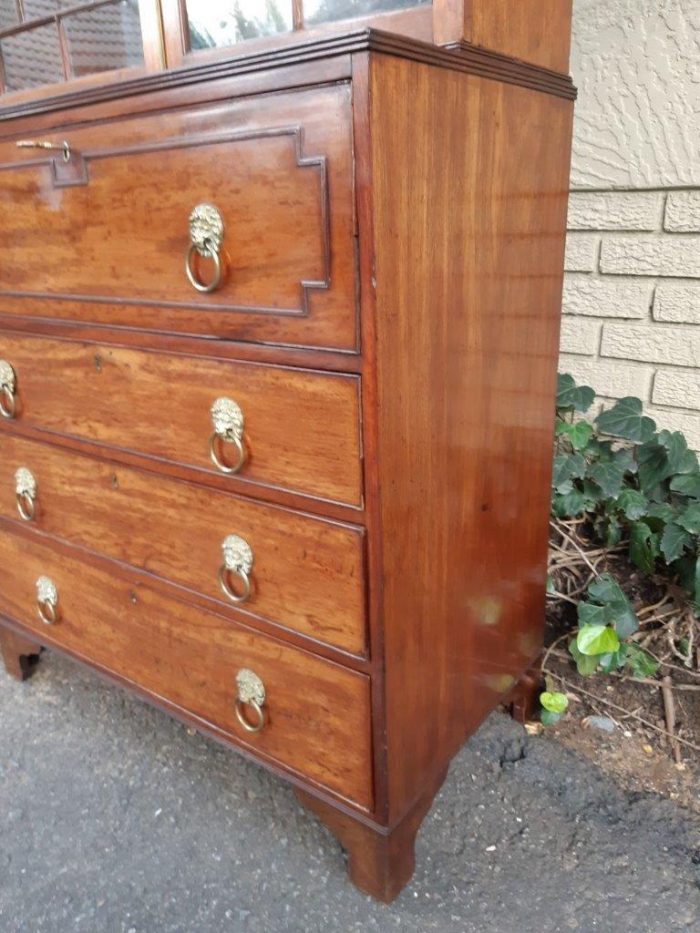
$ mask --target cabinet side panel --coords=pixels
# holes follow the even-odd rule
[[[571,102],[516,87],[380,55],[371,64],[371,121],[376,289],[377,448],[382,546],[382,622],[384,626],[390,819],[399,817],[489,711],[494,708],[541,649],[542,640],[553,420],[572,113]]]

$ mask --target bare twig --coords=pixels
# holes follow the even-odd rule
[[[548,598],[565,601],[577,607],[580,601],[567,595],[555,590],[550,590],[547,594]]]
[[[671,679],[668,674],[662,679],[661,686],[663,701],[665,718],[667,731],[670,738],[672,754],[677,765],[682,762],[678,739],[675,732],[675,705],[673,695],[671,688]]]
[[[597,569],[588,558],[586,554],[577,542],[562,529],[563,522],[554,520],[550,523],[560,535],[571,544],[581,557],[583,561],[594,575],[597,575]]]
[[[544,671],[549,658],[554,651],[557,645],[563,640],[579,630],[575,629],[564,633],[555,639],[550,646],[546,650],[542,662],[542,670]]]
[[[652,605],[644,607],[637,611],[638,617],[644,616],[648,613],[652,613],[656,610],[662,608],[669,600],[668,593],[665,593],[663,597],[656,603]]]

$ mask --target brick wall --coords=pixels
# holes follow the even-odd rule
[[[560,369],[595,388],[603,402],[629,395],[639,396],[660,427],[683,431],[694,449],[700,450],[700,132],[697,109],[688,113],[688,102],[698,98],[693,72],[700,54],[700,0],[575,0],[573,73],[581,94],[577,104],[567,245]]]

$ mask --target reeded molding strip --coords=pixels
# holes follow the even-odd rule
[[[361,29],[318,39],[308,40],[261,51],[234,55],[229,58],[186,66],[137,78],[0,107],[0,121],[66,109],[168,89],[184,87],[218,79],[307,63],[317,60],[366,51],[391,55],[517,85],[572,100],[577,96],[571,77],[464,42],[448,47],[437,46],[412,38],[365,27]]]

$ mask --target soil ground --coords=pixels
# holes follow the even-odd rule
[[[682,670],[678,659],[671,658],[678,667],[671,669],[674,683],[691,687],[674,691],[676,733],[696,748],[681,744],[679,748],[681,762],[677,763],[667,734],[662,693],[657,686],[635,682],[629,675],[580,677],[566,651],[567,638],[548,659],[547,667],[566,678],[570,689],[556,682],[554,686],[567,694],[570,704],[565,718],[547,730],[550,735],[596,764],[631,791],[651,791],[668,797],[700,815],[700,678]],[[663,591],[628,563],[618,557],[615,563],[615,576],[636,609],[655,603]],[[567,603],[549,603],[545,641],[548,645],[576,626],[576,609]],[[602,716],[613,720],[614,730],[611,734],[586,725],[589,716]],[[663,628],[659,626],[656,647],[664,646],[667,640]],[[586,697],[581,690],[594,695]]]

